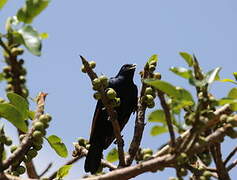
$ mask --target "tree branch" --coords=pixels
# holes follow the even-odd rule
[[[118,148],[119,160],[119,166],[120,166],[124,167],[126,163],[125,164],[124,148],[123,150],[124,143],[122,137],[120,133],[120,128],[119,124],[117,120],[117,114],[115,110],[110,106],[109,101],[109,100],[106,95],[104,88],[101,88],[99,91],[101,95],[101,100],[104,105],[105,106],[109,116],[110,120],[111,120],[114,132],[114,134],[116,138]],[[84,57],[80,56],[83,64],[85,67],[87,73],[91,80],[92,81],[96,78],[98,77],[94,71],[90,67],[88,62]]]
[[[174,149],[175,145],[175,135],[172,123],[171,117],[170,110],[167,104],[165,99],[164,94],[162,91],[158,90],[157,89],[159,100],[160,98],[160,103],[164,111],[165,115],[168,128],[170,136],[171,143],[171,147],[173,147]]]
[[[18,147],[7,159],[3,161],[2,165],[2,169],[4,170],[6,169],[12,164],[18,160],[22,158],[23,154],[24,156],[26,152],[31,145],[32,141],[32,135],[34,131],[34,130],[33,126],[29,131],[29,132],[24,138],[21,142],[21,143]],[[41,92],[38,97],[37,104],[37,108],[36,113],[34,119],[34,121],[38,121],[41,114],[42,115],[44,112],[45,97],[46,99],[47,94]]]

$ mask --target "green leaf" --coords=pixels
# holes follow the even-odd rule
[[[181,77],[186,78],[184,79],[189,79],[193,77],[192,75],[192,71],[182,67],[171,67],[170,70],[171,71],[176,74],[180,76]]]
[[[194,62],[192,55],[189,54],[185,52],[181,52],[179,53],[191,68],[192,65],[193,67],[193,60]]]
[[[35,112],[33,111],[28,111],[28,117],[32,120],[33,120],[35,116]]]
[[[14,105],[6,103],[2,103],[4,104],[0,104],[0,116],[4,118],[10,122],[17,128],[26,133],[28,130],[28,128],[22,115]]]
[[[73,165],[65,165],[61,167],[57,172],[56,179],[62,179],[66,176],[67,176],[72,166]]]
[[[118,160],[118,150],[116,148],[112,148],[114,149],[110,150],[106,157],[107,161],[111,162],[112,163]]]
[[[218,81],[223,82],[230,82],[236,85],[237,85],[237,82],[233,81],[235,80],[229,79],[223,79]]]
[[[66,147],[65,145],[60,138],[55,135],[52,135],[46,138],[48,142],[50,145],[60,157],[64,157],[64,158],[68,156],[68,152]]]
[[[43,39],[47,39],[49,37],[48,33],[47,33],[43,32],[45,33],[40,33],[40,37]]]
[[[237,72],[233,72],[233,77],[234,75],[236,82],[237,80]]]
[[[2,9],[5,4],[6,4],[8,0],[0,0],[0,11]]]
[[[17,31],[21,34],[21,35],[24,41],[24,44],[27,49],[33,54],[37,56],[40,56],[41,54],[41,39],[37,31],[32,28],[32,26],[28,25],[26,25],[24,26]]]
[[[151,64],[149,63],[153,61],[157,62],[158,60],[158,56],[159,55],[155,54],[151,56],[148,61],[148,64]]]
[[[212,70],[207,73],[206,74],[205,79],[208,84],[210,84],[214,82],[215,81],[221,79],[219,77],[219,73],[221,69],[222,68],[218,67]]]
[[[237,88],[233,88],[229,91],[228,96],[230,98],[237,99]]]
[[[237,100],[232,98],[222,98],[218,100],[218,105],[222,106],[226,104],[230,104],[237,103]]]
[[[156,110],[150,113],[148,117],[148,121],[151,122],[158,122],[164,124],[166,124],[165,114],[164,111],[159,109],[160,110]]]
[[[145,83],[154,87],[154,88],[158,89],[163,92],[170,96],[175,98],[179,98],[180,96],[179,92],[176,89],[176,87],[165,81],[163,81],[155,79],[145,79],[144,82]]]
[[[11,104],[14,105],[17,110],[21,113],[24,120],[28,119],[28,115],[29,107],[28,101],[23,97],[15,93],[7,93],[7,96]]]
[[[168,132],[168,131],[167,127],[161,126],[153,126],[150,132],[151,136],[155,136]]]
[[[32,23],[32,22],[36,16],[38,16],[48,5],[50,1],[51,0],[26,0],[26,4],[24,4],[24,6],[18,10],[17,14],[18,20],[28,24]]]
[[[180,95],[179,100],[183,102],[183,104],[192,105],[196,102],[194,101],[192,96],[191,93],[183,88],[176,88],[179,92]]]

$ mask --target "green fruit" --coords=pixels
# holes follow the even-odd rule
[[[152,95],[148,94],[146,96],[146,101],[148,104],[153,102],[151,101],[154,101],[154,97]]]
[[[20,65],[23,65],[24,64],[24,60],[22,59],[20,59],[19,62]]]
[[[109,88],[106,93],[108,98],[111,99],[115,99],[117,95],[115,91],[116,90],[114,90],[111,88]]]
[[[152,155],[153,153],[152,149],[148,148],[144,148],[146,149],[142,149],[141,153],[143,154],[147,154]]]
[[[45,124],[46,123],[50,122],[52,118],[49,114],[44,114],[40,116],[39,121]]]
[[[152,95],[153,93],[153,89],[151,87],[147,87],[145,90],[145,95]]]
[[[98,90],[101,88],[101,82],[99,78],[96,78],[92,81],[93,89]]]
[[[26,98],[28,97],[29,93],[28,89],[24,88],[22,90],[22,96]]]
[[[84,65],[82,65],[81,70],[83,73],[86,73],[86,69]]]
[[[89,64],[90,68],[94,69],[96,66],[96,62],[94,61],[90,61]]]
[[[24,166],[18,166],[16,169],[16,171],[20,174],[24,174],[26,169],[25,168]]]
[[[21,142],[24,138],[25,137],[27,136],[25,134],[21,134],[19,137],[19,138]]]
[[[25,77],[21,75],[19,78],[21,83],[23,83],[23,85],[26,81]]]
[[[12,145],[12,141],[10,137],[6,137],[6,140],[4,144],[6,144],[8,146]]]
[[[43,143],[43,138],[38,138],[40,139],[33,139],[33,143],[32,141],[33,145],[42,145]]]
[[[153,101],[147,104],[148,109],[149,108],[154,108],[155,104],[155,102]]]
[[[99,77],[101,84],[106,88],[108,86],[109,82],[107,77],[103,75]]]
[[[101,94],[99,92],[95,92],[93,96],[96,100],[102,99],[101,98]]]
[[[7,93],[8,92],[13,90],[13,86],[10,84],[8,84],[6,88]]]
[[[35,130],[43,131],[44,129],[44,123],[43,123],[39,121],[37,122],[35,122],[33,126],[34,126]]]
[[[38,151],[42,149],[42,145],[33,145],[33,150],[34,148],[37,152]]]
[[[143,156],[143,160],[147,160],[151,158],[151,155],[149,154],[144,154]]]
[[[86,147],[86,140],[84,138],[80,138],[79,137],[78,142],[79,145],[84,147],[85,145]]]
[[[19,176],[20,175],[17,171],[13,171],[12,174],[14,176]]]
[[[37,156],[38,153],[37,152],[35,149],[31,149],[27,152],[26,156],[27,154],[27,158],[32,159]]]
[[[185,168],[180,168],[178,172],[179,175],[181,176],[185,176],[189,173],[188,172]]]
[[[33,132],[33,138],[35,139],[39,139],[43,137],[43,135],[41,131],[36,130],[36,131]]]
[[[150,72],[154,72],[156,68],[157,67],[153,65],[149,65],[149,70]]]
[[[10,66],[7,66],[3,67],[3,72],[7,74],[9,74],[11,70],[11,67]]]
[[[13,56],[17,56],[23,54],[24,50],[25,49],[19,48],[13,48],[11,49],[11,53]]]
[[[20,74],[24,76],[28,73],[27,72],[26,69],[22,67],[20,70]]]
[[[14,145],[12,147],[11,145],[10,152],[12,153],[18,148],[16,147],[18,146]]]
[[[188,157],[186,153],[181,153],[179,157],[177,158],[177,162],[178,164],[182,164],[186,162],[188,159]]]

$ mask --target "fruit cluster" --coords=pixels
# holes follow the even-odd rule
[[[6,92],[16,92],[22,96],[26,98],[29,94],[28,90],[25,85],[26,81],[26,77],[25,79],[26,73],[27,73],[25,68],[23,67],[24,61],[23,59],[17,60],[15,58],[14,65],[12,64],[8,65],[10,66],[5,66],[3,69],[3,75],[7,82]],[[21,48],[12,48],[11,51],[13,54],[18,55],[20,54],[18,53],[24,53],[21,50]]]
[[[151,87],[147,87],[145,90],[144,95],[141,100],[142,100],[142,103],[147,104],[145,105],[149,108],[153,108],[155,105],[154,99],[156,96],[156,91]]]
[[[148,160],[152,157],[153,153],[152,149],[148,148],[140,149],[142,148],[140,148],[137,153],[135,158],[137,162],[145,160]]]

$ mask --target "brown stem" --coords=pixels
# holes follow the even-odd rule
[[[160,100],[160,103],[164,111],[166,119],[167,124],[169,131],[171,143],[171,147],[175,147],[175,135],[173,127],[171,118],[170,109],[166,102],[164,95],[164,93],[162,91],[158,90],[157,89],[158,93],[158,96]]]

